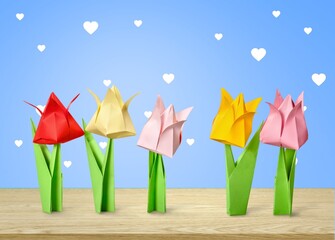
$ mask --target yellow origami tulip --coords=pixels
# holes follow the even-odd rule
[[[240,147],[244,147],[252,131],[252,123],[254,115],[259,104],[262,98],[257,98],[247,103],[244,102],[244,98],[242,92],[234,101],[231,96],[226,90],[222,88],[221,91],[221,104],[218,112],[212,123],[212,130],[210,136],[211,139],[218,141],[225,144],[234,145]]]
[[[138,94],[134,95],[124,103],[122,99],[121,95],[117,87],[114,86],[108,90],[105,97],[103,101],[101,102],[98,96],[89,90],[95,99],[98,107],[92,118],[88,124],[85,130],[89,132],[108,137],[112,139],[125,137],[137,135],[128,111],[128,107],[133,98]]]
[[[210,137],[212,139],[220,142],[225,145],[226,165],[226,209],[228,215],[245,215],[247,211],[248,203],[255,169],[259,146],[259,137],[263,122],[259,127],[246,147],[245,146],[252,131],[252,121],[257,108],[262,98],[257,98],[247,103],[244,102],[243,94],[241,94],[234,100],[226,90],[222,88],[221,91],[221,103],[218,112],[213,121]],[[237,159],[235,160],[231,145],[241,147],[245,147],[243,151]]]
[[[115,190],[114,167],[114,139],[136,135],[136,132],[128,112],[128,106],[137,93],[124,103],[118,89],[114,86],[108,90],[103,101],[101,101],[96,94],[89,90],[95,99],[98,107],[92,118],[87,126],[83,119],[83,124],[85,135],[85,141],[88,158],[90,172],[93,192],[95,209],[97,213],[104,212],[115,212]],[[105,153],[102,152],[98,144],[91,133],[93,133],[108,137],[108,143],[105,150]]]

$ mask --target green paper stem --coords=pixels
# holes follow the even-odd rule
[[[166,185],[165,172],[163,160],[162,155],[160,154],[149,151],[149,173],[148,196],[148,201],[147,212],[149,213],[155,211],[163,213],[167,212],[166,211]]]
[[[43,212],[48,213],[55,211],[62,211],[63,195],[63,179],[61,165],[61,144],[55,144],[51,153],[48,149],[46,145],[42,144],[34,144],[34,152],[36,163],[38,178],[40,194]],[[36,131],[36,127],[33,121],[31,119],[32,133],[34,138]]]
[[[226,194],[227,214],[231,216],[236,215],[245,215],[247,211],[248,202],[250,194],[256,162],[258,153],[259,145],[259,137],[260,133],[263,123],[262,123],[247,146],[239,157],[235,163],[232,150],[230,145],[225,144],[226,160]]]
[[[98,144],[91,133],[85,131],[85,141],[88,158],[91,179],[95,208],[96,213],[105,212],[115,212],[115,191],[114,168],[114,148],[113,139],[109,139],[105,154],[102,153]],[[83,119],[83,128],[86,129],[86,124]]]
[[[274,206],[273,215],[291,215],[292,213],[293,196],[294,188],[295,171],[296,159],[296,150],[290,149],[286,149],[281,146],[279,153],[278,161],[277,172],[275,179],[274,194],[275,192],[274,201]]]

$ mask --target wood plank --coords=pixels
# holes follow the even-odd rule
[[[276,239],[334,239],[334,189],[295,189],[293,216],[272,216],[273,189],[252,189],[247,216],[238,216],[230,217],[226,215],[225,202],[225,189],[167,189],[167,214],[154,213],[149,215],[146,211],[147,191],[143,189],[116,189],[116,213],[95,214],[91,189],[64,189],[64,212],[49,214],[42,213],[38,189],[0,189],[0,239],[98,239],[161,239],[165,240],[180,239]]]

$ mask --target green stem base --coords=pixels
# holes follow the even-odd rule
[[[149,154],[149,174],[148,197],[148,201],[147,212],[149,213],[155,211],[162,213],[166,213],[166,187],[165,172],[163,160],[162,155],[150,151]]]
[[[114,148],[113,139],[108,139],[108,142],[105,154],[104,155],[98,144],[91,133],[85,130],[85,141],[91,179],[94,200],[95,210],[97,213],[104,212],[115,212],[115,191],[114,168]],[[83,119],[83,129],[86,129],[86,124]]]
[[[61,144],[56,144],[58,145],[54,145],[54,149],[53,149],[51,157],[51,161],[54,161],[54,170],[51,183],[51,211],[54,211],[59,212],[63,210],[63,179],[61,165],[61,157],[60,153],[61,149]]]
[[[33,144],[34,148],[34,152],[38,177],[39,188],[40,192],[40,196],[42,207],[43,212],[51,214],[54,211],[60,212],[63,208],[63,179],[61,165],[61,144],[55,144],[51,153],[46,145],[42,144]],[[32,135],[34,138],[36,131],[36,127],[33,121],[31,119]]]
[[[63,179],[61,165],[61,155],[60,153],[61,149],[61,145],[59,144],[54,145],[53,149],[51,154],[45,145],[34,144],[36,164],[38,175],[40,195],[42,207],[43,212],[48,213],[57,212],[61,212],[63,208]]]
[[[278,160],[277,172],[275,180],[274,193],[274,206],[273,215],[291,215],[292,213],[293,196],[294,188],[295,171],[296,157],[296,150],[288,149],[285,150],[282,146],[280,149]]]
[[[115,190],[114,169],[114,148],[113,139],[109,139],[106,151],[105,160],[105,165],[103,177],[102,202],[101,200],[101,212],[115,212]]]
[[[254,171],[256,163],[258,153],[259,145],[259,137],[261,128],[263,124],[261,124],[251,140],[237,160],[236,162],[235,162],[232,150],[230,145],[225,144],[226,160],[226,196],[227,214],[231,216],[240,215],[245,215],[247,211],[248,203],[253,179]]]

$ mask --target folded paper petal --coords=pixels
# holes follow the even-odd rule
[[[277,146],[284,147],[297,150],[307,141],[308,137],[308,132],[304,115],[303,106],[303,94],[302,92],[295,103],[294,103],[289,95],[283,100],[278,90],[276,91],[275,105],[269,104],[270,108],[270,112],[262,130],[260,138],[263,143],[269,144]]]
[[[178,148],[181,143],[182,136],[181,134],[182,130],[181,130],[183,125],[186,121],[180,121],[182,122],[177,122],[165,129],[161,134],[159,140],[158,145],[155,151],[157,153],[162,154],[171,158],[174,155]]]
[[[163,131],[168,127],[176,122],[177,122],[176,114],[174,109],[173,105],[169,105],[168,107],[163,113],[161,118],[162,122],[161,130]]]
[[[230,108],[230,106],[233,101],[233,99],[229,93],[223,88],[221,88],[221,102],[220,107],[219,109],[221,113],[222,111],[222,113]]]
[[[171,157],[173,156],[181,143],[182,135],[182,129],[185,122],[193,107],[188,108],[176,113],[172,104],[168,108],[164,109],[164,105],[162,100],[160,96],[158,96],[155,107],[151,116],[148,121],[145,125],[138,140],[137,145],[144,148],[156,153]]]
[[[284,100],[281,105],[280,105],[278,109],[282,116],[284,122],[285,122],[288,116],[293,109],[294,107],[294,103],[290,95],[288,95]]]
[[[225,89],[221,89],[221,95],[222,95],[220,107],[218,112],[214,119],[212,124],[212,128],[210,138],[219,142],[240,147],[244,147],[252,131],[252,123],[254,115],[259,104],[262,98],[255,99],[245,104],[243,94],[239,94],[237,98],[234,101],[229,94]]]
[[[193,108],[194,107],[191,107],[187,108],[176,113],[177,122],[178,121],[186,121]]]
[[[278,89],[276,90],[276,94],[274,102],[274,106],[278,109],[284,100],[281,95]]]
[[[273,145],[279,146],[281,145],[281,141],[282,123],[282,116],[278,109],[273,105],[270,103],[267,104],[270,106],[270,113],[264,124],[264,125],[260,134],[260,138],[261,142]]]
[[[282,146],[288,148],[297,150],[306,142],[308,138],[308,134],[305,122],[303,110],[301,106],[303,102],[299,102],[299,104],[295,106],[291,113],[289,115],[284,126],[284,127],[281,139],[282,141]]]
[[[34,143],[43,144],[58,144],[67,142],[79,137],[83,136],[84,132],[83,131],[73,117],[69,112],[69,108],[72,103],[79,95],[79,94],[72,100],[67,108],[65,107],[53,92],[52,92],[50,96],[43,112],[41,112],[41,118],[37,128],[35,136],[33,140]],[[29,104],[37,108],[37,107],[31,104]]]
[[[257,108],[260,103],[262,99],[263,98],[257,98],[253,100],[252,100],[249,102],[245,104],[246,110],[248,112],[252,112],[256,113]]]
[[[244,99],[243,94],[239,94],[237,98],[234,100],[232,105],[234,113],[234,119],[236,119],[243,115],[243,114],[247,112],[246,111]]]
[[[128,108],[130,103],[137,94],[133,95],[130,99],[125,102],[123,102],[121,95],[118,89],[114,85],[112,88],[108,89],[105,97],[103,101],[100,101],[99,97],[91,91],[89,90],[95,99],[97,104],[97,109],[87,126],[85,130],[89,132],[93,133],[110,138],[119,138],[137,135],[130,116],[128,112]]]

